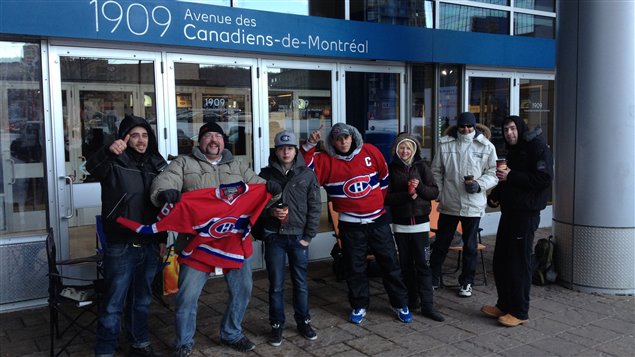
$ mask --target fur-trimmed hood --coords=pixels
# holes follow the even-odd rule
[[[482,124],[478,123],[477,122],[475,129],[476,133],[475,138],[480,134],[484,135],[488,140],[491,138],[491,130],[486,126]],[[451,137],[457,138],[458,136],[458,125],[454,125],[449,127],[445,130],[444,135],[453,136]]]
[[[350,155],[346,156],[338,154],[331,142],[331,130],[327,137],[323,141],[324,151],[330,156],[339,159],[349,161],[360,151],[363,145],[363,139],[361,133],[353,126],[345,124],[347,128],[350,132],[352,137],[355,148],[353,152]]]

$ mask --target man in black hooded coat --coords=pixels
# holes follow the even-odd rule
[[[539,225],[540,211],[546,207],[553,176],[553,167],[552,154],[544,139],[540,127],[530,130],[522,118],[516,116],[509,116],[504,120],[502,127],[507,149],[507,168],[497,170],[498,184],[488,198],[488,205],[494,207],[501,206],[501,216],[499,224],[493,261],[498,300],[495,306],[486,305],[481,308],[482,312],[489,316],[498,318],[498,322],[505,326],[513,327],[528,322],[529,298],[532,276],[531,256],[533,247],[534,234]]]
[[[159,264],[159,257],[165,254],[165,245],[167,236],[165,232],[154,235],[141,235],[120,226],[115,220],[119,215],[148,225],[155,222],[159,209],[150,202],[150,189],[153,179],[163,170],[167,163],[159,153],[156,137],[149,124],[144,118],[126,115],[120,125],[117,140],[97,151],[87,162],[86,168],[95,179],[100,181],[101,188],[103,228],[108,240],[104,256],[105,297],[101,308],[96,335],[95,356],[112,356],[116,349],[121,326],[121,319],[125,305],[124,326],[131,344],[129,356],[155,356],[150,344],[148,322],[149,309],[152,298],[151,284]]]

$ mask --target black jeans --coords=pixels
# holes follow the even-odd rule
[[[429,232],[411,233],[399,233],[395,232],[394,234],[399,254],[399,258],[403,279],[408,290],[408,299],[410,307],[417,306],[420,300],[422,308],[432,307],[433,302],[433,298],[432,277],[426,255],[429,255]]]
[[[478,244],[477,235],[480,221],[480,217],[465,217],[440,214],[438,224],[438,232],[434,243],[430,260],[430,264],[434,281],[439,283],[442,272],[442,267],[459,222],[461,222],[463,247],[462,258],[462,271],[459,277],[459,285],[473,284],[476,268],[478,262],[477,251]]]
[[[528,319],[529,302],[532,274],[531,256],[533,249],[534,234],[539,225],[540,217],[532,214],[512,213],[502,213],[499,223],[493,259],[493,269],[498,296],[497,307],[502,311],[522,320]]]
[[[367,308],[369,304],[369,283],[367,273],[367,255],[369,247],[381,269],[384,287],[388,295],[391,306],[395,308],[401,308],[407,305],[408,299],[407,290],[402,280],[395,245],[390,227],[387,223],[355,224],[340,221],[340,235],[343,251],[349,267],[347,282],[349,292],[348,297],[352,308]]]

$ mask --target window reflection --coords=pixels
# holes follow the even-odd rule
[[[233,7],[256,10],[278,12],[289,14],[304,15],[309,15],[309,0],[270,0],[266,1],[258,0],[233,0]]]
[[[514,5],[519,8],[521,8],[551,12],[555,12],[555,0],[515,0]]]
[[[413,66],[412,73],[412,105],[410,133],[419,139],[423,159],[429,162],[432,160],[432,151],[434,135],[433,126],[433,106],[434,100],[433,96],[434,88],[434,65],[419,65]]]
[[[387,162],[391,162],[392,156],[389,149],[399,130],[400,106],[400,74],[395,73],[346,72],[346,122],[359,130],[365,141],[378,147]]]
[[[317,129],[322,125],[327,129],[331,124],[332,115],[331,70],[323,70],[293,69],[287,68],[268,68],[269,132],[269,147],[273,147],[273,140],[276,133],[282,130],[290,130],[298,134],[300,139],[306,139],[311,132]]]
[[[251,67],[237,66],[211,65],[186,63],[175,63],[176,105],[178,149],[178,154],[186,154],[191,152],[194,145],[197,145],[197,136],[200,126],[208,122],[216,122],[225,130],[226,140],[225,147],[231,151],[236,158],[251,166],[253,162],[252,147],[252,112],[251,89]]]
[[[555,80],[520,79],[520,115],[531,128],[538,127],[542,128],[543,134],[551,148],[553,149],[554,105],[554,88]]]
[[[523,36],[539,38],[546,38],[551,39],[555,38],[555,18],[544,17],[520,13],[516,13],[514,19],[514,35],[519,36]]]
[[[46,225],[46,181],[44,177],[45,139],[43,101],[41,87],[41,69],[40,48],[39,44],[18,42],[0,42],[0,182],[0,229],[3,233],[3,237],[10,237],[10,234],[44,229]]]
[[[450,126],[456,124],[456,119],[460,109],[459,94],[461,89],[460,86],[460,67],[457,65],[439,65],[439,82],[438,105],[437,139],[444,135],[446,129]]]
[[[350,0],[350,20],[390,24],[431,28],[433,27],[433,8],[432,1],[422,1],[424,0],[413,1],[375,0]]]
[[[505,150],[505,143],[501,126],[505,117],[509,116],[510,110],[510,94],[511,86],[509,78],[495,78],[471,77],[469,81],[469,111],[475,114],[478,123],[482,124],[489,128],[491,132],[491,136],[490,140],[495,147],[499,156],[504,156]]]
[[[441,2],[439,14],[439,29],[461,31],[466,31],[502,34],[509,34],[509,13],[505,11],[443,3]]]

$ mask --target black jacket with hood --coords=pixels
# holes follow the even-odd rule
[[[522,118],[515,116],[511,116],[507,119],[513,120],[518,130],[518,140],[516,145],[511,145],[506,141],[507,154],[506,155],[507,165],[510,170],[506,181],[499,182],[490,195],[491,200],[500,202],[501,212],[523,212],[533,215],[538,215],[546,206],[550,191],[553,174],[553,163],[552,154],[542,135],[542,129],[538,128],[530,130]]]
[[[394,141],[391,148],[391,152],[393,156],[391,163],[389,165],[389,185],[385,203],[390,209],[393,223],[397,224],[408,225],[418,224],[428,222],[431,209],[431,200],[436,199],[439,193],[439,191],[431,171],[427,164],[421,158],[421,152],[419,144],[415,137],[406,133],[401,133]],[[396,153],[398,144],[405,139],[410,139],[416,144],[416,148],[411,165],[408,165],[402,161]],[[417,178],[420,182],[416,189],[417,197],[414,201],[408,192],[408,182],[410,178]]]
[[[153,180],[164,168],[167,164],[163,157],[159,154],[157,140],[152,128],[144,118],[126,115],[119,126],[118,138],[122,139],[135,127],[139,126],[145,128],[148,133],[148,145],[145,153],[141,154],[129,147],[120,155],[113,154],[109,149],[110,144],[103,147],[87,160],[86,167],[90,174],[100,181],[101,187],[102,211],[102,220],[108,243],[166,243],[167,233],[163,232],[155,235],[142,235],[120,226],[115,220],[119,215],[144,224],[151,224],[155,222],[159,209],[150,202],[150,187]]]
[[[269,158],[268,166],[262,169],[260,176],[268,181],[273,180],[282,186],[281,202],[288,204],[289,208],[289,218],[285,223],[281,223],[278,219],[270,215],[269,209],[264,210],[261,217],[264,221],[264,230],[287,235],[302,235],[302,239],[308,242],[316,235],[320,220],[321,210],[321,203],[320,190],[315,173],[307,167],[302,156],[296,149],[296,157],[291,169],[286,174],[273,150]]]

